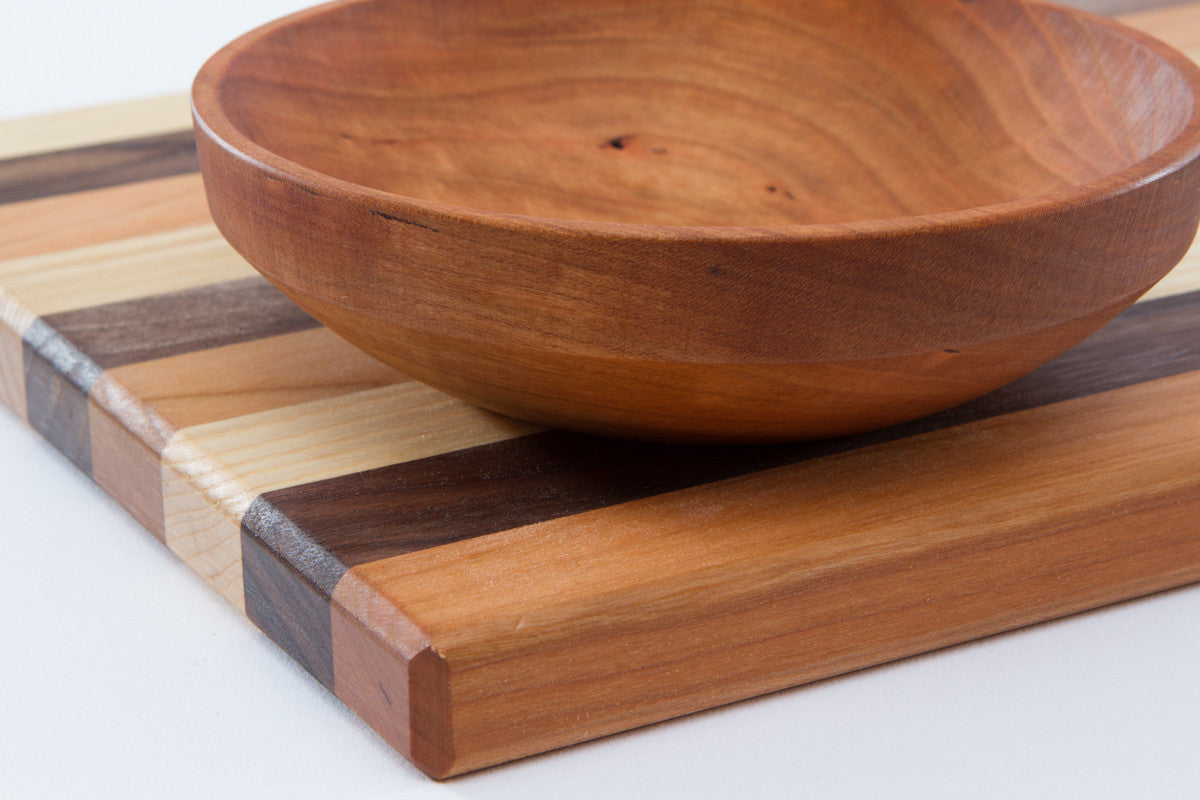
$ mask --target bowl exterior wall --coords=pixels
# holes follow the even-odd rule
[[[1140,185],[1052,209],[1010,205],[992,219],[894,226],[847,225],[775,230],[644,229],[632,234],[614,228],[449,212],[389,197],[319,190],[227,149],[200,124],[197,137],[210,207],[219,229],[253,266],[327,326],[373,355],[418,379],[487,408],[527,420],[596,433],[666,440],[740,442],[828,437],[882,427],[965,402],[1026,373],[1072,346],[1136,299],[1181,259],[1196,233],[1200,171],[1195,160]]]

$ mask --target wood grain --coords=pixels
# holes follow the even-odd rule
[[[605,441],[506,420],[448,397],[371,360],[324,328],[304,327],[205,222],[198,178],[189,174],[0,206],[0,370],[0,398],[23,412],[177,554],[421,769],[443,776],[1200,579],[1200,258],[1194,248],[1168,280],[1081,345],[998,391],[943,414],[878,433],[814,444],[715,449]],[[1180,43],[1200,29],[1200,4],[1138,15]],[[661,158],[636,137],[600,150],[603,157]],[[1155,238],[1148,217],[1137,234]]]
[[[538,430],[524,423],[500,417],[439,393],[417,382],[408,381],[391,385],[207,423],[178,431],[164,453],[164,459],[181,466],[185,459],[174,457],[174,447],[200,452],[205,460],[216,459],[251,496],[289,486],[433,456],[518,437]]]
[[[318,323],[294,305],[262,278],[252,277],[185,289],[45,316],[44,321],[86,354],[99,367],[106,369],[250,341],[317,327]]]
[[[897,440],[1200,369],[1200,292],[1136,305],[1088,341],[1033,374],[970,404],[884,431],[825,442],[738,449],[671,446],[603,439],[554,430],[413,460],[393,461],[374,470],[349,472],[312,484],[293,482],[273,491],[257,482],[263,501],[305,532],[339,564],[355,565],[622,503]]]
[[[35,321],[25,333],[24,380],[30,424],[89,475],[155,535],[165,537],[160,454],[171,433],[170,425],[141,399],[101,375],[102,370],[315,327],[316,323],[260,278],[252,277],[49,315]],[[92,394],[95,382],[102,381],[101,391]]]
[[[193,87],[201,163],[216,224],[248,261],[324,324],[403,372],[478,405],[533,422],[601,434],[697,442],[772,441],[852,434],[921,417],[991,391],[1067,350],[1142,294],[1180,260],[1195,236],[1200,210],[1200,69],[1164,45],[1097,17],[1018,0],[885,0],[720,4],[532,3],[451,14],[418,0],[368,0],[317,9],[245,37],[210,60]]]
[[[26,410],[26,391],[24,373],[24,354],[23,335],[30,322],[32,317],[19,301],[9,294],[0,285],[0,403],[8,407],[22,419],[27,419]]]
[[[402,380],[393,370],[367,357],[321,327],[271,337],[283,317],[255,319],[253,326],[216,327],[222,340],[250,339],[214,348],[213,325],[201,325],[185,337],[174,336],[173,351],[185,344],[198,349],[163,358],[140,361],[109,369],[93,383],[89,395],[94,479],[156,535],[165,537],[171,519],[169,546],[200,574],[218,584],[223,595],[231,591],[226,559],[239,557],[239,550],[201,536],[214,522],[198,523],[196,503],[170,488],[172,504],[183,502],[184,509],[164,505],[163,484],[172,487],[177,477],[162,464],[161,455],[169,439],[181,428],[364,390]],[[116,304],[120,310],[137,310],[145,323],[147,306],[169,310],[174,303]],[[228,309],[219,304],[209,306],[205,318],[229,319]],[[229,284],[217,284],[207,297],[220,300]],[[161,340],[148,349],[132,348],[141,354],[161,352]],[[236,536],[238,521],[232,520],[226,535]],[[151,318],[150,330],[167,320]],[[177,292],[159,298],[178,300]],[[128,351],[118,360],[128,361]]]
[[[160,445],[165,539],[170,548],[236,606],[243,607],[241,524],[257,493],[293,483],[310,483],[333,475],[487,442],[529,431],[528,426],[494,417],[414,383],[362,354],[322,328],[116,368],[97,383],[106,391],[110,383],[142,400],[136,415],[146,416],[148,406],[163,423],[140,436],[150,442],[156,429],[166,430],[171,442]],[[137,431],[133,418],[124,424]]]
[[[1143,299],[1155,299],[1179,294],[1200,288],[1200,246],[1193,245],[1180,263],[1167,276],[1144,295]]]
[[[1191,526],[1200,510],[1198,373],[1191,373],[852,452],[409,554],[350,569],[382,602],[402,609],[448,669],[443,687],[453,711],[439,721],[457,756],[442,774],[460,772],[565,743],[572,729],[594,736],[687,711],[699,696],[719,703],[1043,619],[1200,577],[1200,545]],[[372,619],[357,590],[334,593],[334,600],[360,619]]]
[[[105,377],[154,408],[154,412],[176,430],[378,388],[408,380],[397,372],[362,353],[326,329],[316,328],[221,346],[109,369]]]
[[[203,472],[190,474],[177,466],[181,459],[177,450],[171,460],[164,460],[161,470],[163,503],[164,537],[167,546],[191,569],[240,611],[245,612],[245,600],[241,530],[241,519],[226,507],[248,508],[253,498],[229,497],[227,476],[215,467]],[[195,458],[183,460],[185,464],[197,463],[205,456],[196,453]]]
[[[495,416],[410,380],[352,393],[341,393],[313,402],[283,404],[268,411],[227,417],[177,431],[162,452],[166,544],[238,606],[244,602],[240,584],[243,529],[279,550],[283,536],[296,545],[290,552],[306,552],[305,576],[328,594],[345,567],[279,515],[264,501],[255,501],[263,493],[291,485],[312,484],[329,478],[523,435],[536,430],[527,424]]]
[[[1177,134],[1189,110],[1168,108],[1183,89],[1156,58],[1106,28],[1057,12],[1002,1],[975,7],[949,3],[823,1],[797,9],[764,2],[738,6],[669,3],[640,9],[614,4],[583,12],[568,2],[513,10],[472,7],[470,17],[450,22],[430,4],[363,3],[292,19],[241,42],[200,76],[195,100],[221,124],[226,118],[260,148],[344,181],[456,206],[546,218],[654,224],[758,226],[879,219],[990,205],[1092,181],[1158,149]],[[1092,97],[1093,69],[1122,67],[1095,63],[1081,48],[1100,48],[1127,68],[1126,84],[1113,83],[1103,97]],[[215,69],[229,70],[218,108],[205,105]],[[1147,90],[1168,106],[1161,117],[1143,114]],[[780,55],[783,46],[806,43],[805,57]],[[371,91],[343,91],[349,78],[369,83]]]
[[[194,136],[185,130],[49,153],[0,160],[0,202],[8,203],[101,188],[131,181],[146,180],[194,172],[198,169]]]
[[[30,425],[83,472],[90,477],[92,464],[87,399],[91,386],[101,373],[100,368],[70,342],[41,320],[36,318],[25,330],[23,338],[23,368],[27,419]]]
[[[50,197],[27,202],[0,205],[0,261],[43,253],[67,250],[144,235],[203,225],[211,222],[198,173],[130,184],[122,184],[104,189]],[[63,219],[70,219],[71,225],[63,225]]]
[[[408,667],[414,654],[395,650],[363,627],[361,623],[336,604],[331,607],[331,648],[336,646],[338,651],[333,653],[335,690],[338,697],[400,753],[410,753],[412,737],[409,725],[409,694],[410,676]]]
[[[99,144],[185,130],[190,126],[190,112],[187,95],[172,94],[118,103],[0,121],[0,160],[46,152],[93,146]]]
[[[0,204],[0,280],[9,290],[0,289],[0,400],[21,416],[27,415],[23,336],[35,315],[26,304],[31,302],[38,313],[49,313],[87,305],[98,297],[95,283],[80,280],[78,271],[71,269],[71,261],[95,264],[94,259],[108,257],[112,250],[136,253],[125,240],[148,234],[159,234],[210,223],[198,175],[192,174],[57,196],[26,202]],[[159,124],[158,100],[146,105],[123,106],[114,112],[131,113],[134,123],[141,119],[136,110],[146,108],[146,123]],[[95,276],[107,284],[105,291],[128,285],[110,272]],[[69,119],[81,122],[73,113],[46,122],[52,132]],[[137,511],[134,516],[155,530],[154,513]],[[133,282],[151,294],[164,284]],[[106,471],[97,480],[107,488],[117,485]],[[134,493],[157,490],[122,481]],[[63,290],[62,283],[82,288],[82,296]],[[85,249],[109,242],[108,252]],[[55,299],[49,304],[39,302],[47,290]],[[1,126],[16,138],[12,121]],[[128,291],[109,294],[114,300],[128,296]],[[130,180],[130,175],[113,174],[113,180]],[[169,249],[159,255],[169,260],[176,253]],[[66,144],[50,133],[48,142]],[[96,113],[99,120],[108,118],[107,110]],[[23,260],[36,255],[49,255],[46,259]],[[180,274],[171,272],[169,280],[179,280]],[[144,510],[148,503],[136,502],[134,506]],[[63,219],[72,219],[72,225],[64,226]],[[188,235],[184,234],[168,237],[175,240]],[[39,125],[31,125],[30,131],[40,130]],[[63,251],[72,251],[66,260]]]
[[[0,282],[33,314],[46,315],[203,286],[222,281],[254,277],[255,271],[231,249],[210,224],[155,233],[0,262]],[[171,270],[163,269],[163,263],[171,263]]]
[[[149,444],[126,425],[125,415],[114,415],[104,409],[113,405],[111,392],[101,389],[100,393],[88,393],[87,414],[91,476],[96,483],[156,538],[165,541],[165,526],[163,506],[163,491],[159,450]],[[96,383],[104,381],[102,376]]]
[[[332,660],[331,620],[327,596],[318,591],[290,564],[277,553],[257,541],[253,535],[248,533],[243,536],[241,548],[245,594],[245,612],[250,619],[294,660],[303,667],[328,689],[334,690],[334,668]]]
[[[277,432],[260,412],[278,409],[274,416],[282,421],[295,416],[309,423],[319,419],[336,430],[345,425],[327,404],[305,413],[309,404],[404,381],[394,371],[372,360],[321,328],[223,346],[115,368],[100,378],[93,387],[92,398],[118,418],[135,443],[127,441],[125,451],[153,452],[153,461],[139,463],[138,476],[145,469],[155,469],[162,497],[159,515],[165,541],[172,551],[233,604],[244,611],[241,535],[242,517],[254,498],[254,473],[239,475],[240,461],[229,454],[245,447],[242,458],[263,458],[252,446],[257,439],[251,434],[206,438],[203,424],[239,419],[233,430],[252,431],[261,424],[260,438]],[[303,450],[292,450],[278,465],[285,472],[306,469]],[[344,469],[352,469],[355,444],[344,432],[332,447],[343,446],[351,458],[337,462]],[[382,408],[358,397],[358,416],[368,417]],[[127,484],[138,478],[120,470],[122,451],[113,451],[114,469]],[[217,459],[228,459],[231,469],[214,469]],[[361,441],[376,444],[388,441],[365,436]],[[223,441],[229,443],[229,453],[217,446]],[[191,427],[190,435],[176,432]],[[321,438],[309,433],[310,442]]]

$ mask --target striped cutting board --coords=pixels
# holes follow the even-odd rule
[[[0,397],[423,771],[444,776],[1200,579],[1200,252],[1192,256],[1140,303],[1072,352],[1006,389],[948,413],[875,434],[818,444],[726,449],[631,444],[545,430],[483,412],[412,381],[356,352],[285,300],[227,246],[208,220],[183,98],[174,97],[0,126]],[[1135,22],[1186,47],[1200,5],[1143,14]]]

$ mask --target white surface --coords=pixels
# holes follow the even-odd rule
[[[5,609],[0,643],[0,796],[7,798],[384,797],[542,798],[547,797],[1197,797],[1200,782],[1200,588],[1185,589],[691,717],[439,784],[421,776],[12,414],[0,409],[0,604]],[[10,3],[0,30],[0,119],[183,89],[206,54],[248,27],[297,6],[287,2],[107,2]]]

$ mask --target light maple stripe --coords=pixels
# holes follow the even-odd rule
[[[95,245],[0,262],[0,283],[31,312],[40,316],[151,296],[241,278],[257,276],[257,272],[234,251],[211,224],[134,237]]]
[[[263,492],[491,443],[535,432],[539,428],[484,411],[417,382],[408,382],[222,420],[177,431],[162,451],[164,515],[167,545],[238,607],[244,607],[239,580],[241,559],[240,540],[242,518],[255,498]]]
[[[182,130],[191,128],[190,108],[186,94],[178,93],[119,103],[0,121],[0,159],[4,159],[68,149]]]

